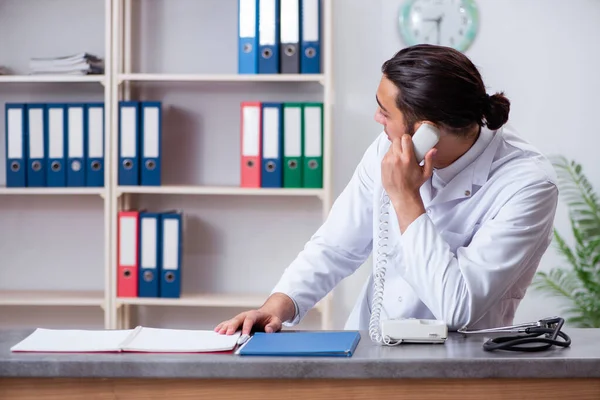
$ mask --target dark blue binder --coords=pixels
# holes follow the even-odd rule
[[[300,73],[305,74],[316,74],[321,73],[321,0],[301,0],[302,4],[301,9],[301,44]]]
[[[160,101],[144,101],[140,103],[140,116],[139,127],[140,135],[140,153],[139,157],[141,158],[139,184],[145,186],[161,186],[162,154],[161,144],[162,140],[162,105]]]
[[[68,165],[67,174],[67,187],[86,187],[86,172],[87,166],[86,153],[85,149],[87,146],[85,130],[86,124],[85,103],[69,103],[66,105],[67,109],[67,161]]]
[[[138,243],[138,251],[140,256],[139,263],[138,286],[138,297],[159,297],[160,269],[161,243],[162,243],[161,232],[162,230],[160,225],[161,219],[160,213],[156,213],[141,211],[139,216]]]
[[[280,0],[259,0],[259,19],[258,48],[259,52],[258,57],[258,74],[276,74],[280,73],[280,17],[279,12],[280,4]]]
[[[139,125],[140,101],[127,101],[121,100],[119,104],[118,150],[119,154],[118,179],[118,184],[122,186],[135,186],[139,185],[140,179],[139,152],[140,148],[139,143],[140,130]]]
[[[48,187],[67,187],[67,145],[68,141],[67,128],[67,113],[65,104],[55,103],[48,103],[46,106],[46,119],[48,123],[48,127],[46,130],[47,137],[45,141],[48,149],[47,153],[46,178]]]
[[[268,188],[281,188],[283,185],[283,132],[283,107],[282,103],[263,103],[262,106],[262,156],[261,187]]]
[[[5,103],[5,118],[6,174],[6,187],[26,187],[27,183],[27,140],[26,129],[28,119],[26,113],[27,106],[23,103]]]
[[[27,187],[47,187],[46,171],[47,155],[48,148],[46,144],[47,136],[47,130],[48,126],[46,116],[46,107],[44,103],[29,103],[27,106],[27,119],[26,132],[28,148],[27,153],[28,165],[26,175]]]
[[[86,122],[84,135],[85,135],[86,148],[85,155],[87,161],[86,174],[86,184],[90,187],[103,187],[105,170],[104,161],[105,160],[104,153],[105,136],[104,121],[104,103],[87,103],[85,106],[85,120]]]
[[[361,337],[359,331],[329,331],[311,332],[307,331],[291,332],[282,331],[277,333],[268,333],[258,332],[254,334],[244,346],[240,349],[238,354],[244,356],[285,356],[302,357],[306,356],[315,357],[352,357]]]
[[[159,289],[159,297],[168,298],[181,298],[182,277],[181,268],[182,264],[183,230],[183,216],[182,212],[174,211],[166,211],[160,213],[160,226],[159,233],[161,240],[159,251],[160,256],[159,267],[160,274]]]

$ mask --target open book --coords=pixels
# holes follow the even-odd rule
[[[11,352],[142,352],[165,353],[191,353],[232,351],[236,346],[241,332],[230,335],[223,335],[213,331],[203,330],[186,330],[151,328],[138,326],[134,329],[124,330],[63,330],[38,328],[33,333],[11,348]]]

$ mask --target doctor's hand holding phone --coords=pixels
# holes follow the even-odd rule
[[[433,172],[433,160],[437,150],[433,147],[439,142],[441,132],[433,123],[423,122],[418,127],[413,135],[405,134],[398,138],[391,139],[391,144],[382,161],[381,168],[382,185],[395,208],[400,208],[404,211],[398,215],[407,215],[406,221],[401,221],[401,231],[405,230],[408,225],[424,211],[420,197],[420,188],[431,176]]]

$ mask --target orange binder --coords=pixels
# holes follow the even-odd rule
[[[117,254],[118,259],[117,268],[117,297],[138,297],[138,280],[139,258],[138,234],[139,228],[139,211],[121,211],[118,213]]]
[[[241,187],[259,188],[261,185],[261,133],[262,129],[261,112],[261,102],[242,102],[241,107]]]

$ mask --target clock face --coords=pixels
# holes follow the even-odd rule
[[[407,0],[400,10],[399,21],[400,34],[404,42],[409,46],[422,43],[439,45],[451,47],[463,52],[468,49],[474,40],[478,29],[479,20],[477,7],[474,0]]]

